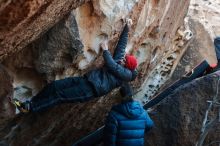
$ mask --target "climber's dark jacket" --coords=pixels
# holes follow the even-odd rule
[[[114,52],[113,59],[116,60],[114,61],[118,63],[125,55],[125,50],[127,45],[128,37],[128,33],[129,29],[127,25],[126,24],[121,34],[118,42]]]
[[[153,122],[148,115],[137,101],[129,101],[131,102],[127,102],[114,106],[111,110],[107,118],[105,123],[104,136],[104,145],[107,146],[144,146],[144,136],[145,132],[149,131],[154,124]]]
[[[124,82],[126,82],[134,80],[137,75],[137,71],[135,70],[130,70],[123,66],[117,63],[124,57],[128,36],[128,29],[127,25],[126,25],[121,35],[118,43],[115,50],[114,57],[112,57],[112,56],[108,50],[106,50],[103,52],[103,56],[105,63],[105,65],[101,68],[94,70],[91,71],[86,74],[87,79],[93,86],[96,92],[97,96],[101,96],[106,94],[112,90],[113,89],[118,87]]]
[[[97,94],[97,96],[101,96],[106,94],[111,91],[111,90],[120,86],[124,82],[126,82],[134,80],[137,75],[137,73],[134,69],[134,71],[132,71],[126,68],[121,65],[116,63],[113,59],[109,51],[105,50],[103,53],[103,58],[104,56],[105,63],[104,67],[99,69],[93,70],[90,72],[86,74],[87,79],[93,86]]]

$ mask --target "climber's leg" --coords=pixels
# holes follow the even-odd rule
[[[38,94],[33,97],[32,97],[31,101],[22,102],[17,99],[15,99],[12,101],[21,112],[25,111],[26,112],[30,110],[31,110],[31,104],[29,103],[40,103],[48,100],[49,97],[55,97],[52,95],[55,95],[58,91],[72,87],[78,84],[79,80],[83,79],[81,78],[83,77],[70,77],[68,78],[54,81],[45,86]]]
[[[67,102],[83,102],[88,100],[95,96],[95,94],[94,90],[92,86],[86,79],[82,77],[77,77],[79,78],[75,78],[71,81],[73,82],[72,86],[68,85],[66,85],[70,83],[69,82],[66,84],[64,83],[66,88],[64,88],[61,90],[54,90],[56,91],[52,93],[54,94],[49,94],[48,96],[44,98],[40,98],[40,100],[37,100],[36,96],[33,100],[30,101],[31,105],[31,110],[35,112],[35,111],[39,111],[47,108],[60,103]],[[62,84],[63,83],[59,83],[57,84],[56,82],[51,85],[52,86],[53,86],[51,90],[58,89]],[[44,94],[43,96],[45,96]]]
[[[45,86],[38,94],[33,97],[32,97],[31,101],[33,102],[37,102],[44,99],[45,98],[47,98],[55,94],[57,91],[62,90],[66,88],[69,88],[76,85],[81,78],[82,77],[71,77],[67,78],[59,80],[54,81]]]

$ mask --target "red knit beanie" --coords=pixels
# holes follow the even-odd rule
[[[134,70],[137,66],[137,58],[136,60],[135,56],[131,55],[126,55],[125,58],[126,59],[125,63],[125,67],[126,67],[131,70]]]

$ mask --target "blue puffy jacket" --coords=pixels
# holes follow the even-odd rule
[[[86,74],[87,79],[93,86],[96,92],[96,96],[101,96],[106,94],[113,90],[113,89],[118,87],[122,85],[123,82],[126,82],[131,81],[135,79],[137,75],[137,71],[135,70],[130,70],[123,66],[117,63],[124,57],[128,36],[128,29],[127,25],[126,25],[123,30],[118,43],[115,50],[114,57],[112,57],[111,53],[107,50],[103,51],[103,56],[105,63],[104,67],[94,70],[91,71]]]
[[[113,107],[108,116],[105,123],[104,136],[104,142],[105,146],[144,146],[144,136],[145,132],[150,130],[153,126],[154,124],[147,113],[139,103],[140,102],[134,101],[124,103],[120,104]]]

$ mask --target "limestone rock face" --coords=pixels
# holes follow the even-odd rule
[[[220,34],[219,22],[219,18],[220,10],[219,11],[220,5],[218,4],[220,4],[218,0],[203,0],[205,1],[199,0],[192,0],[190,3],[190,5],[188,15],[193,19],[196,21],[200,22],[205,28],[205,29],[208,33],[210,36],[212,40],[215,36]]]
[[[61,19],[74,8],[76,8],[87,1],[81,0],[70,0],[66,1],[58,0],[33,0],[25,1],[27,0],[22,0],[18,2],[7,0],[5,1],[1,1],[0,12],[0,51],[1,61],[5,56],[10,55],[10,53],[16,52],[22,49],[36,39],[50,28]]]
[[[188,16],[193,22],[194,23],[190,26],[194,28],[195,39],[193,43],[198,47],[194,48],[201,53],[204,58],[210,62],[210,64],[212,63],[216,63],[216,58],[214,50],[213,42],[215,37],[220,35],[220,25],[219,21],[220,9],[220,5],[218,0],[191,0],[189,9]]]
[[[47,83],[55,79],[60,79],[69,76],[81,75],[90,70],[99,67],[103,64],[102,53],[99,46],[101,42],[108,39],[110,51],[113,52],[122,29],[123,25],[121,18],[130,17],[133,21],[133,25],[129,33],[129,39],[126,52],[133,54],[137,57],[139,64],[138,68],[139,72],[138,78],[132,83],[133,87],[140,90],[136,96],[137,99],[144,102],[154,95],[157,91],[170,77],[173,73],[180,59],[186,50],[190,42],[192,35],[189,29],[188,20],[184,21],[190,2],[189,0],[122,0],[118,1],[110,0],[74,1],[39,1],[32,0],[28,1],[18,1],[21,3],[15,3],[11,1],[7,1],[1,2],[0,13],[0,53],[2,63],[13,77],[14,91],[14,96],[23,100],[34,95]],[[70,145],[77,139],[102,125],[105,117],[113,104],[117,103],[117,89],[103,97],[84,103],[65,104],[57,106],[41,113],[30,114],[23,116],[18,116],[10,121],[0,132],[0,139],[2,144],[14,146],[17,145]],[[157,145],[157,142],[150,141],[158,136],[152,135],[149,141],[151,145]],[[170,135],[162,135],[161,143],[166,139]],[[27,12],[22,6],[30,8]],[[17,19],[17,13],[23,15]],[[9,11],[12,16],[7,19]]]
[[[194,67],[204,60],[206,60],[211,64],[215,64],[216,62],[216,58],[215,49],[213,44],[214,40],[214,38],[220,35],[219,30],[219,21],[218,21],[220,13],[219,5],[219,1],[215,0],[191,0],[189,10],[186,18],[184,19],[189,22],[188,23],[189,28],[192,32],[193,33],[193,37],[185,53],[175,69],[174,73],[172,75],[169,79],[163,86],[164,87],[168,85],[178,79],[186,73],[188,72]]]
[[[34,49],[38,49],[38,57],[36,61],[35,62],[35,67],[39,73],[43,73],[46,74],[48,79],[53,80],[55,79],[55,73],[56,73],[65,69],[72,65],[76,60],[77,56],[79,56],[83,51],[83,45],[80,39],[79,34],[78,27],[77,23],[73,14],[70,14],[69,16],[63,19],[58,23],[44,35],[34,43]]]

